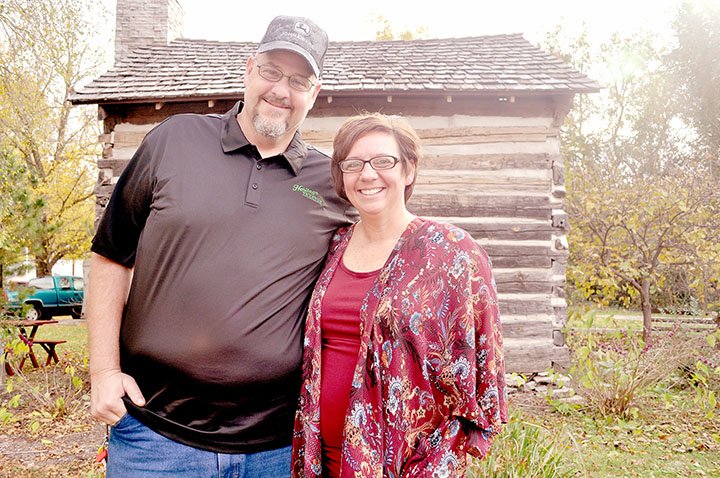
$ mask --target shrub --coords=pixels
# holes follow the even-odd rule
[[[586,408],[603,416],[615,416],[624,417],[634,412],[633,406],[637,398],[658,384],[671,378],[675,372],[693,365],[702,353],[705,336],[675,328],[668,333],[655,332],[653,343],[647,345],[639,334],[622,330],[609,330],[602,332],[591,332],[581,329],[569,330],[567,335],[573,363],[570,372],[572,388],[585,399]],[[586,329],[592,328],[593,315],[588,313],[582,321]]]
[[[705,341],[697,344],[696,352],[692,358],[692,362],[685,364],[676,376],[676,381],[670,385],[691,389],[693,393],[693,404],[709,419],[720,411],[720,330],[706,336]]]
[[[26,372],[18,370],[15,375],[6,379],[4,390],[0,395],[0,424],[20,420],[18,417],[29,418],[28,425],[31,431],[40,430],[40,422],[59,419],[77,412],[84,412],[89,401],[89,390],[87,364],[87,359],[82,355],[65,353],[60,364],[43,367]]]

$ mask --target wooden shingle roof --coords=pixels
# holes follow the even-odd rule
[[[580,93],[598,91],[598,84],[551,55],[532,45],[519,34],[459,38],[399,41],[334,42],[330,44],[324,63],[322,95],[423,93],[428,94],[489,94]],[[184,101],[198,99],[238,99],[244,91],[242,82],[246,59],[256,51],[257,43],[180,39],[167,44],[149,46],[136,49],[111,69],[71,96],[71,101],[76,104],[170,101]]]

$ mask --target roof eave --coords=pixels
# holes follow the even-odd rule
[[[409,90],[391,90],[346,89],[340,90],[324,89],[319,93],[319,98],[360,96],[373,97],[383,96],[412,97],[444,97],[451,96],[455,97],[512,96],[560,96],[598,92],[602,88],[595,86],[589,86],[581,88],[553,89],[523,90],[499,89],[475,90],[431,90],[427,89]],[[78,93],[71,96],[69,100],[73,105],[136,104],[161,103],[169,103],[229,100],[236,100],[243,96],[243,91],[234,91],[214,94],[136,97],[108,96],[95,96]]]
[[[74,95],[69,98],[70,103],[75,106],[96,104],[100,105],[121,104],[140,104],[163,103],[174,103],[211,101],[232,100],[236,100],[242,97],[242,92],[225,93],[214,95],[192,95],[165,97],[124,97],[118,96],[106,97],[102,97],[86,95]]]

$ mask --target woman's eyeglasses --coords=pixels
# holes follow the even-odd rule
[[[393,168],[399,161],[399,159],[390,155],[380,155],[366,160],[351,158],[343,160],[338,163],[340,170],[345,173],[356,173],[361,172],[364,168],[366,163],[369,163],[372,168],[377,171],[380,170],[388,170]]]

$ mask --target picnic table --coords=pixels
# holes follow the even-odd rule
[[[3,320],[2,324],[17,328],[20,340],[28,347],[28,351],[21,359],[18,369],[22,368],[29,357],[34,368],[39,368],[40,364],[35,354],[34,346],[39,346],[47,353],[47,358],[45,362],[45,366],[50,365],[53,360],[57,364],[59,360],[55,349],[57,345],[67,342],[64,340],[48,340],[35,338],[40,326],[59,323],[57,320]],[[8,352],[6,349],[5,356],[5,367],[8,375],[14,375],[13,369],[7,361]]]

